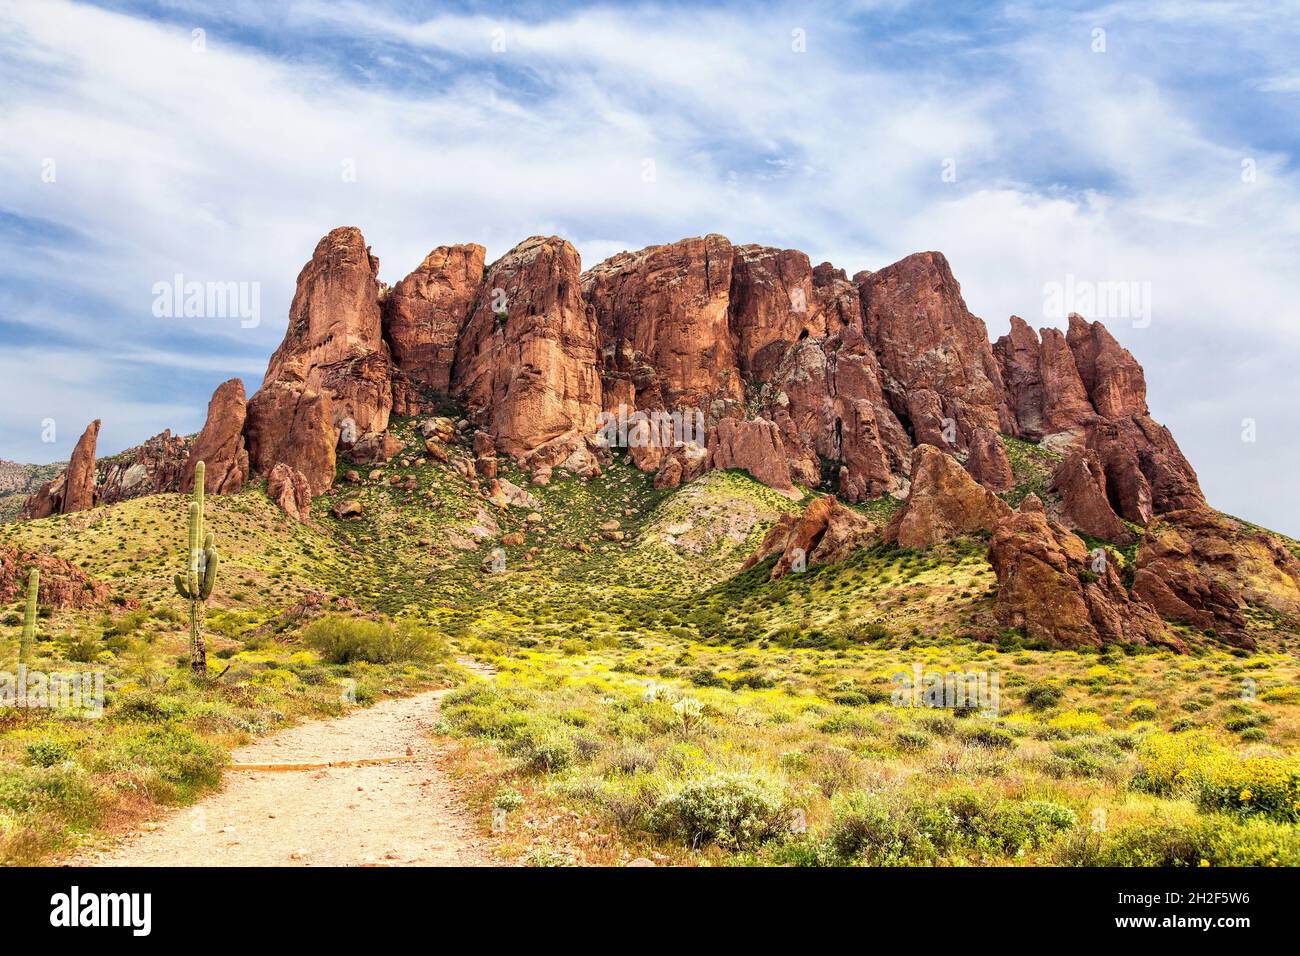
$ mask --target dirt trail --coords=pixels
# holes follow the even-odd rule
[[[429,736],[445,689],[383,702],[338,718],[307,723],[235,750],[221,790],[191,807],[171,812],[146,832],[104,852],[83,855],[74,865],[106,866],[491,865],[487,842],[461,804],[458,790],[440,766],[442,755]],[[242,765],[307,764],[318,769],[273,770],[237,769]],[[382,760],[324,767],[319,764]]]

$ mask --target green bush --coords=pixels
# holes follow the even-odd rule
[[[712,843],[731,850],[752,848],[782,835],[789,830],[788,809],[784,798],[772,785],[749,776],[736,774],[721,774],[689,782],[663,796],[650,814],[647,826],[651,831],[695,848]]]
[[[46,768],[62,763],[70,758],[71,752],[69,745],[63,742],[47,739],[30,742],[25,748],[29,763],[34,766]]]
[[[1025,705],[1035,710],[1046,710],[1058,704],[1065,695],[1061,687],[1051,684],[1035,684],[1026,689],[1023,698]]]
[[[340,615],[327,615],[310,623],[303,631],[304,643],[316,651],[329,663],[342,664],[358,661],[374,663],[390,663],[402,661],[431,661],[444,659],[449,653],[445,640],[433,629],[413,621],[402,621],[396,624]]]

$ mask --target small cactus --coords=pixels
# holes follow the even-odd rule
[[[37,616],[37,605],[39,586],[39,568],[34,567],[29,571],[28,590],[22,635],[20,642],[19,661],[20,665],[27,663],[35,636],[35,632]]]
[[[196,464],[195,474],[194,499],[189,508],[189,556],[188,569],[173,576],[178,595],[190,602],[190,621],[189,644],[192,670],[198,675],[206,675],[207,670],[204,631],[205,604],[213,590],[219,566],[219,556],[212,534],[204,534],[204,494],[205,464],[201,461]]]

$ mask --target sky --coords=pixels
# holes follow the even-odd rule
[[[969,306],[997,338],[1014,312],[1035,326],[1065,326],[1069,307],[1102,320],[1146,368],[1151,412],[1174,432],[1215,507],[1278,530],[1300,536],[1300,429],[1300,4],[1210,0],[1134,3],[836,3],[638,4],[342,2],[0,0],[0,458],[43,463],[65,459],[88,421],[101,418],[100,453],[114,453],[164,429],[197,431],[214,387],[234,375],[254,391],[284,330],[295,279],[320,237],[337,225],[360,226],[392,284],[439,244],[481,242],[492,260],[528,235],[563,235],[590,266],[616,252],[706,233],[801,250],[855,273],[928,249],[947,255]],[[173,288],[231,283],[248,308],[172,315]]]

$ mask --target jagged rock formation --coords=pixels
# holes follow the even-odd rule
[[[390,350],[382,332],[377,259],[371,254],[359,229],[340,226],[322,239],[299,275],[285,338],[270,360],[262,389],[281,383],[329,395],[333,424],[340,428],[344,443],[349,445],[365,434],[385,431],[392,405]]]
[[[179,490],[188,493],[194,490],[196,465],[200,460],[205,463],[205,494],[227,494],[239,492],[249,475],[249,457],[244,437],[247,414],[247,405],[243,381],[235,378],[222,383],[215,391],[209,403],[205,425],[195,440],[183,468]]]
[[[267,495],[285,514],[297,521],[304,522],[310,519],[312,492],[307,478],[299,471],[281,462],[273,468],[267,480]]]
[[[1133,593],[1150,604],[1164,616],[1208,632],[1241,646],[1254,648],[1254,641],[1244,634],[1248,605],[1260,606],[1292,617],[1300,613],[1300,561],[1271,535],[1245,527],[1241,523],[1205,508],[1172,511],[1151,522],[1138,551]]]
[[[531,237],[492,264],[459,340],[452,378],[452,393],[467,405],[471,419],[492,434],[501,453],[530,457],[538,464],[555,465],[580,452],[581,439],[595,431],[602,406],[600,381],[597,368],[598,340],[595,320],[582,297],[580,257],[572,245],[558,238]]]
[[[1186,648],[1149,606],[1129,596],[1111,560],[1095,561],[1082,539],[1049,520],[1040,498],[1031,494],[1023,500],[1018,511],[1006,514],[994,530],[987,555],[999,582],[995,615],[1005,627],[1018,629],[1050,646],[1060,648],[1098,647],[1110,643],[1161,644],[1185,653]]]
[[[1069,454],[1055,470],[1050,490],[1060,498],[1060,505],[1055,509],[1054,517],[1067,528],[1120,545],[1130,545],[1136,538],[1113,511],[1110,503],[1106,473],[1096,453],[1090,449],[1078,448]]]
[[[975,428],[984,427],[997,432],[1014,433],[1015,422],[1007,405],[1000,367],[995,360],[984,324],[968,310],[945,257],[938,252],[915,253],[868,276],[861,286],[867,337],[872,341],[886,377],[885,390],[897,412],[915,417],[915,410],[925,409],[929,420],[926,434],[916,439],[932,444],[935,411],[956,423],[956,448],[965,449]],[[940,438],[940,446],[953,450],[952,445]]]
[[[744,563],[742,570],[747,570],[775,554],[781,554],[770,574],[770,580],[778,580],[793,571],[801,571],[814,564],[835,562],[842,559],[867,540],[875,530],[870,520],[832,497],[815,497],[801,513],[786,513],[769,529],[761,545]]]
[[[395,405],[400,408],[418,404],[418,388],[445,393],[450,390],[451,374],[461,330],[477,298],[483,279],[486,249],[476,244],[435,247],[416,269],[395,285],[383,300],[383,329],[396,367],[416,389],[401,388],[403,399],[396,402],[399,389],[395,378]]]
[[[96,445],[101,422],[97,419],[88,426],[78,441],[65,472],[43,485],[24,505],[23,517],[29,519],[40,519],[55,514],[68,514],[90,509],[94,505],[96,477],[95,460]]]
[[[143,443],[116,455],[98,460],[95,498],[97,504],[108,504],[152,494],[177,490],[189,459],[191,441],[184,436],[174,435],[167,429]]]
[[[923,549],[970,532],[994,529],[1011,511],[1010,507],[990,491],[978,484],[955,459],[931,445],[921,445],[914,451],[910,493],[904,506],[894,515],[885,531],[885,540],[908,548]]]
[[[1105,481],[1058,481],[1058,491],[1065,499],[1062,513],[1117,533],[1118,522],[1104,516],[1094,493],[1095,485],[1103,488],[1111,514],[1145,526],[1155,514],[1205,505],[1196,476],[1167,430],[1150,418],[1145,398],[1145,379],[1139,364],[1102,325],[1071,314],[1067,336],[1052,328],[1042,330],[1042,340],[1019,317],[1012,317],[1012,331],[994,345],[1008,389],[1008,399],[1019,435],[1067,451],[1084,446],[1095,452]],[[1070,495],[1083,492],[1086,500],[1072,501]]]
[[[628,454],[661,487],[673,487],[709,469],[739,467],[777,489],[834,487],[849,502],[907,495],[919,445],[954,454],[986,491],[1002,493],[1015,483],[1002,435],[1038,441],[1064,452],[1090,451],[1057,477],[1061,521],[1120,544],[1132,539],[1120,518],[1145,526],[1157,514],[1204,505],[1196,477],[1167,430],[1148,417],[1142,368],[1102,325],[1071,315],[1069,331],[1034,330],[1013,316],[1010,333],[991,345],[984,323],[970,312],[944,255],[927,251],[855,276],[792,249],[736,244],[712,234],[616,255],[584,272],[574,246],[556,237],[530,237],[486,268],[484,247],[472,244],[439,246],[391,290],[377,281],[378,264],[356,227],[340,227],[321,239],[300,275],[284,339],[271,358],[262,387],[245,403],[241,450],[240,401],[231,382],[219,388],[198,445],[216,493],[236,490],[249,476],[266,477],[281,463],[302,474],[315,495],[332,486],[338,452],[358,463],[382,461],[395,452],[385,430],[391,413],[427,414],[433,393],[449,392],[492,446],[469,463],[476,477],[490,482],[503,455],[546,483],[557,468],[588,478],[601,473],[612,451],[597,432],[601,412],[670,412],[703,426],[678,442],[638,444]],[[153,465],[137,461],[100,487],[102,500],[185,484],[193,469],[183,454],[170,452]],[[31,514],[64,507],[66,479],[31,501]],[[910,511],[927,515],[924,491]],[[948,520],[935,510],[933,534]]]

